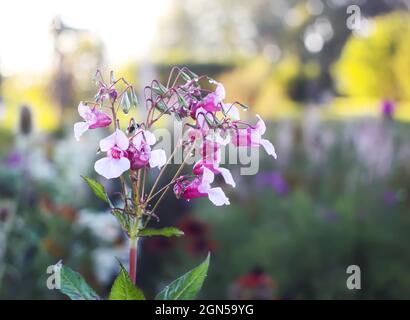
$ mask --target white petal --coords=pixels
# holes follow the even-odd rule
[[[89,128],[90,124],[86,122],[78,122],[74,124],[74,135],[77,141],[79,141],[79,139],[85,131],[86,132]]]
[[[94,167],[96,172],[101,175],[108,179],[116,178],[120,176],[123,172],[127,171],[130,167],[130,163],[128,159],[126,158],[115,159],[106,157],[101,159],[96,162]]]
[[[225,183],[231,185],[232,187],[236,187],[236,183],[234,181],[231,173],[228,169],[220,167],[216,169],[219,171],[224,179]]]
[[[202,183],[204,185],[210,185],[214,180],[214,173],[210,170],[204,166],[203,170]]]
[[[117,145],[121,150],[125,150],[128,148],[129,144],[128,138],[126,136],[121,130],[117,129],[114,133],[100,141],[100,147],[101,151],[106,152],[110,150],[112,148]]]
[[[78,106],[78,111],[81,117],[85,119],[86,115],[90,113],[91,113],[91,111],[90,107],[85,104],[82,102],[80,102]]]
[[[155,150],[151,151],[150,156],[149,163],[151,168],[156,167],[161,168],[167,161],[166,154],[164,150],[162,149],[157,149],[159,150]]]
[[[143,131],[143,134],[145,138],[146,143],[149,145],[154,145],[156,142],[156,138],[154,134],[149,131]]]
[[[266,130],[266,126],[264,122],[260,116],[258,115],[256,115],[259,120],[258,121],[256,125],[257,129],[262,136],[264,134]]]
[[[271,142],[265,139],[261,139],[260,142],[260,143],[264,148],[268,154],[273,156],[276,160],[277,158],[277,157],[274,146],[273,145]]]
[[[107,137],[101,140],[100,141],[99,146],[100,144],[100,150],[104,152],[106,152],[108,151],[115,146],[116,142],[116,132],[113,133]]]
[[[251,146],[255,147],[256,146],[260,145],[260,142],[262,139],[261,133],[260,133],[258,128],[254,129],[252,129],[250,135]]]
[[[132,141],[135,147],[139,148],[143,141],[143,130],[141,129],[139,130],[135,133],[133,139],[132,137]]]
[[[128,149],[129,143],[128,137],[126,136],[124,132],[118,129],[117,129],[115,133],[115,138],[116,144],[121,150],[125,150]]]
[[[225,99],[225,95],[226,95],[224,86],[220,83],[218,83],[218,84],[215,91],[217,97],[219,101],[218,102],[218,103]]]
[[[213,188],[209,190],[208,191],[208,197],[211,202],[215,205],[217,206],[228,205],[230,204],[229,200],[226,196],[223,191],[220,187],[216,187],[218,188]]]

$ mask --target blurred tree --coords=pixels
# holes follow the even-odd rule
[[[410,31],[410,15],[406,13],[393,13],[387,15],[378,17],[370,21],[365,34],[352,35],[344,49],[340,60],[335,66],[334,71],[334,75],[338,82],[338,87],[341,93],[351,96],[359,97],[390,98],[397,100],[401,100],[410,97],[410,47],[408,43],[408,34]]]
[[[63,22],[60,17],[56,17],[53,21],[52,28],[52,32],[54,40],[55,64],[51,84],[54,99],[61,108],[69,106],[74,106],[78,100],[78,95],[84,96],[85,93],[90,93],[92,89],[90,86],[91,82],[90,75],[94,74],[97,69],[102,67],[104,60],[104,50],[102,42],[92,34],[89,31],[70,27]]]
[[[323,102],[329,91],[333,91],[333,82],[329,71],[330,67],[339,56],[342,49],[351,32],[346,26],[347,15],[346,10],[348,5],[355,4],[360,6],[362,16],[371,17],[397,9],[408,9],[408,3],[404,0],[357,1],[349,0],[287,0],[256,0],[251,2],[244,0],[197,1],[189,0],[185,1],[173,0],[171,13],[163,20],[163,25],[159,34],[155,54],[159,60],[170,64],[177,63],[197,62],[206,63],[218,61],[220,62],[239,63],[247,59],[264,55],[272,64],[276,64],[290,56],[297,56],[301,63],[301,67],[290,83],[289,96],[296,101],[306,101]],[[304,64],[316,65],[318,71],[315,77],[306,75]]]

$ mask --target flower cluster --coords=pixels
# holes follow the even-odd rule
[[[127,114],[132,105],[137,106],[137,99],[133,87],[122,78],[116,81],[111,73],[111,81],[107,84],[99,72],[97,72],[99,89],[94,102],[81,102],[77,110],[84,121],[74,124],[74,133],[77,140],[89,129],[106,127],[114,123],[114,132],[100,141],[99,150],[107,155],[94,163],[96,172],[108,179],[123,177],[124,173],[129,172],[133,193],[133,207],[145,210],[154,199],[162,198],[162,194],[172,187],[176,197],[188,200],[201,197],[208,197],[211,202],[217,206],[229,204],[229,201],[221,187],[212,187],[216,175],[220,175],[228,185],[235,187],[235,183],[229,169],[221,167],[221,148],[230,143],[239,148],[264,148],[268,154],[276,158],[275,150],[271,142],[263,138],[267,127],[258,115],[256,125],[251,125],[241,120],[239,109],[247,107],[239,102],[225,103],[225,86],[206,76],[198,76],[186,68],[173,68],[166,86],[155,80],[144,91],[146,115],[145,121],[137,122],[132,118],[126,131],[121,130],[117,115],[120,108]],[[175,148],[182,148],[188,155],[194,152],[201,155],[201,159],[192,167],[192,174],[186,175],[181,174],[185,161],[172,180],[156,193],[154,192],[163,171],[162,169],[150,193],[145,193],[141,172],[145,173],[148,168],[161,168],[171,162],[173,155],[168,159],[164,150],[153,148],[157,141],[152,131],[152,125],[165,115],[173,116],[184,123],[184,133]],[[121,84],[124,88],[120,93],[117,87]]]

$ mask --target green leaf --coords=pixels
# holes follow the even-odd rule
[[[120,264],[121,269],[119,274],[114,282],[109,295],[109,300],[145,300],[145,297],[141,290],[133,284],[128,273],[122,264]]]
[[[122,110],[125,114],[129,114],[128,113],[131,107],[131,103],[129,98],[128,96],[128,92],[124,92],[124,93],[121,99],[120,104]]]
[[[111,205],[110,201],[106,192],[104,186],[95,180],[89,177],[85,176],[81,176],[85,181],[97,197]]]
[[[60,263],[55,267],[59,269],[60,273],[61,285],[60,291],[64,294],[68,296],[72,300],[100,300],[100,298],[97,294],[85,281],[80,274],[65,266]]]
[[[130,224],[128,216],[123,214],[123,212],[119,210],[114,209],[111,211],[113,215],[113,217],[114,215],[121,226],[123,230],[129,234],[130,232]]]
[[[195,299],[202,286],[208,270],[210,258],[209,252],[206,260],[197,267],[193,269],[181,277],[172,282],[172,283],[163,289],[155,298],[157,300],[191,300]]]
[[[156,229],[144,229],[139,231],[138,236],[160,236],[169,237],[176,236],[178,237],[184,235],[183,231],[174,227],[164,227],[166,228]]]

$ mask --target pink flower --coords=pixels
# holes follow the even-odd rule
[[[131,163],[131,169],[135,170],[143,167],[149,164],[151,168],[157,167],[160,168],[165,164],[167,160],[165,151],[161,149],[155,150],[151,150],[151,146],[156,143],[156,139],[154,134],[146,130],[139,129],[141,130],[137,131],[127,151],[129,159]]]
[[[216,88],[214,92],[210,93],[206,96],[204,97],[203,102],[201,105],[202,108],[209,112],[213,112],[220,111],[221,109],[221,104],[222,102],[225,98],[225,90],[224,86],[220,83],[218,83]]]
[[[230,136],[228,135],[224,138],[216,131],[212,131],[207,134],[203,139],[200,150],[197,151],[201,153],[203,162],[212,164],[218,166],[221,161],[221,146],[227,145],[230,141]]]
[[[212,133],[214,134],[206,137],[202,144],[202,159],[195,164],[193,169],[193,173],[197,175],[202,175],[205,167],[214,174],[221,174],[227,184],[231,185],[233,187],[237,186],[236,185],[230,172],[228,169],[220,167],[219,165],[221,161],[221,145],[226,145],[229,141],[229,135],[228,139],[224,139],[216,132]]]
[[[210,171],[214,174],[221,174],[226,184],[228,184],[232,186],[232,187],[236,187],[236,183],[234,181],[231,173],[228,169],[220,167],[219,168],[219,164],[215,163],[204,162],[204,160],[200,160],[194,165],[193,169],[193,173],[196,175],[202,175],[204,171],[204,167]]]
[[[130,162],[127,156],[127,150],[129,146],[129,141],[125,133],[118,129],[114,133],[100,141],[100,150],[107,153],[107,157],[101,159],[96,162],[94,167],[96,172],[108,179],[116,178],[129,169],[130,169]]]
[[[202,148],[201,153],[203,161],[203,162],[208,163],[214,164],[215,163],[219,164],[221,161],[221,150],[220,145],[218,142],[210,140],[206,138],[205,139],[202,144]]]
[[[211,188],[211,184],[214,179],[214,175],[212,171],[204,167],[202,176],[197,176],[191,181],[182,177],[175,183],[174,188],[174,192],[178,198],[182,198],[189,201],[191,199],[203,197],[207,196],[212,203],[217,206],[228,205],[230,204],[229,200],[226,196],[223,191],[220,187]]]
[[[106,127],[110,125],[112,121],[110,117],[105,113],[96,109],[95,107],[91,108],[87,105],[81,102],[78,107],[78,111],[80,115],[85,121],[83,122],[78,122],[74,124],[74,134],[77,141],[78,141],[81,135],[89,129],[93,129],[102,127]]]
[[[208,94],[198,103],[194,105],[191,112],[191,116],[195,119],[197,119],[199,112],[203,117],[203,115],[209,113],[207,112],[212,112],[213,113],[221,110],[222,106],[222,102],[225,98],[225,89],[221,83],[218,83],[216,88],[215,91]]]
[[[128,157],[130,161],[132,170],[136,170],[145,166],[149,163],[149,161],[151,154],[151,149],[149,145],[147,144],[143,144],[138,147],[138,148],[132,143],[131,142],[127,151]]]
[[[276,160],[277,156],[273,144],[269,141],[265,139],[262,139],[262,135],[266,132],[266,127],[264,122],[258,114],[257,116],[259,120],[254,128],[251,127],[238,129],[233,129],[231,135],[233,144],[236,146],[257,147],[261,146],[265,149],[268,154],[273,156]]]
[[[118,93],[115,88],[105,86],[101,86],[96,96],[96,100],[98,103],[102,103],[104,100],[105,99],[110,98],[111,101],[115,101],[117,99],[118,95]]]

